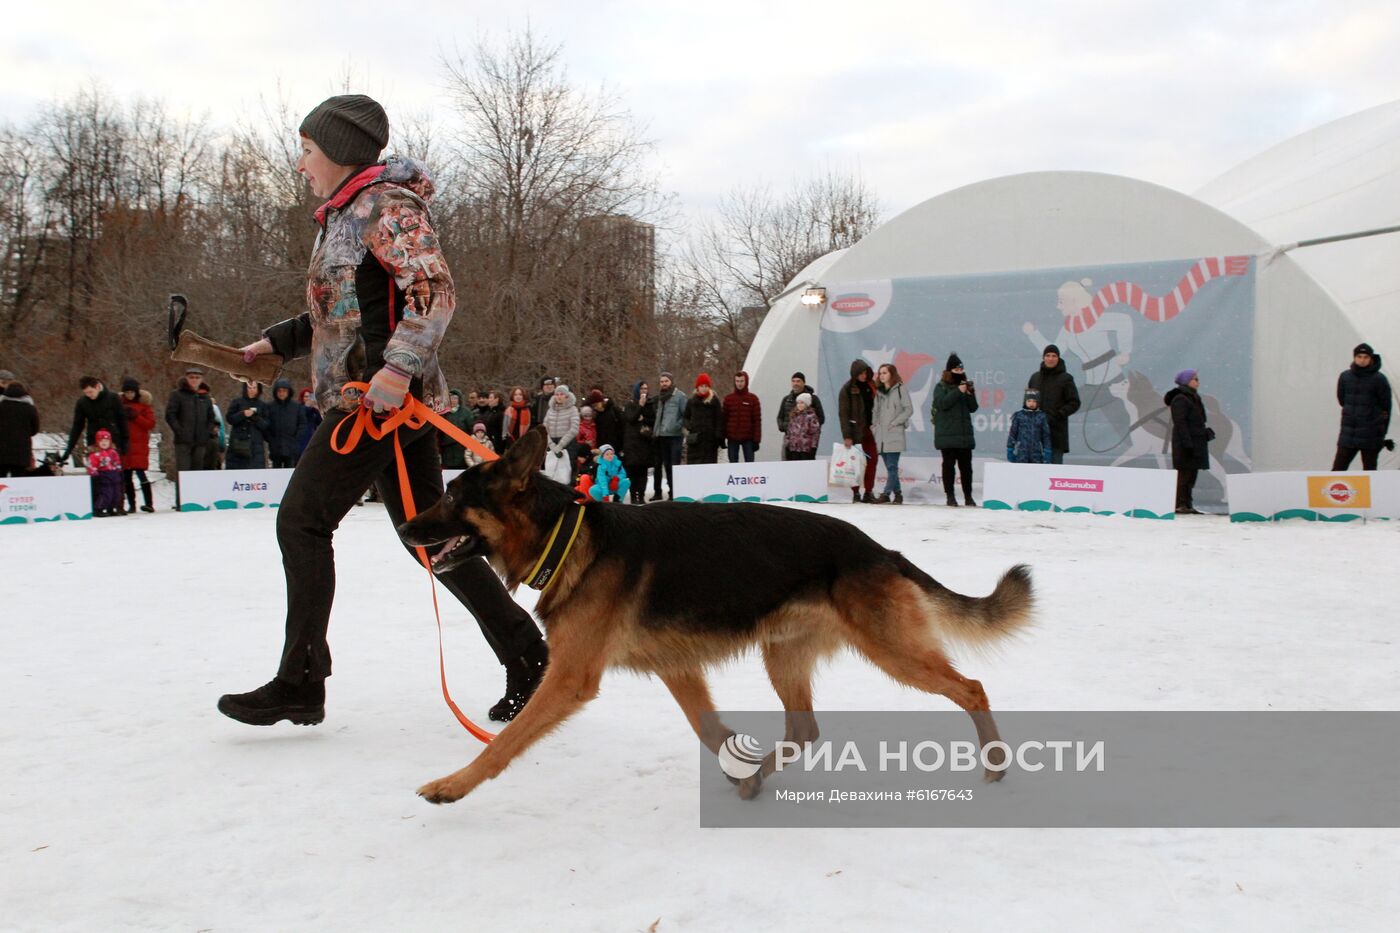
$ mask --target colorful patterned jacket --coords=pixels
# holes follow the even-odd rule
[[[436,353],[456,306],[453,283],[432,227],[428,206],[435,189],[424,165],[414,160],[391,158],[351,176],[315,214],[322,228],[314,245],[308,271],[307,312],[264,330],[275,351],[289,360],[310,354],[314,395],[321,411],[352,410],[359,404],[359,392],[341,390],[348,381],[367,381],[387,363],[412,376],[410,391],[434,410],[445,411],[451,402]]]

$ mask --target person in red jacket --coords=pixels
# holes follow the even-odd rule
[[[726,396],[723,401],[723,433],[728,445],[728,460],[732,463],[739,462],[739,456],[742,451],[744,462],[752,462],[761,442],[761,407],[759,399],[748,389],[749,375],[741,370],[734,378],[735,391]]]
[[[136,379],[128,377],[122,383],[121,402],[126,415],[127,445],[120,453],[123,470],[123,483],[127,512],[136,512],[136,498],[135,481],[138,477],[143,501],[141,512],[153,513],[152,490],[146,472],[149,467],[149,434],[156,424],[151,393],[142,389]]]

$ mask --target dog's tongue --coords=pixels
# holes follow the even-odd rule
[[[447,540],[431,559],[431,563],[435,565],[462,541],[462,536],[456,536]]]

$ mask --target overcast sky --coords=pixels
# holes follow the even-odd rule
[[[962,183],[1037,169],[1084,169],[1130,175],[1190,192],[1247,157],[1303,130],[1400,96],[1400,3],[1391,2],[1120,2],[803,2],[480,2],[476,0],[188,3],[47,1],[8,9],[0,38],[0,119],[23,123],[43,105],[95,79],[118,98],[158,97],[172,107],[228,126],[257,113],[260,98],[286,97],[300,114],[334,91],[347,69],[390,110],[445,112],[440,55],[530,22],[537,33],[564,45],[563,56],[577,84],[614,88],[651,133],[666,186],[688,211],[704,210],[733,184],[765,181],[780,187],[830,166],[857,169],[879,195],[887,217]]]

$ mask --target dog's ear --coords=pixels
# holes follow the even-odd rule
[[[548,436],[544,426],[538,426],[526,432],[522,438],[511,445],[501,459],[499,469],[514,489],[523,490],[531,477],[540,470],[547,448]]]

